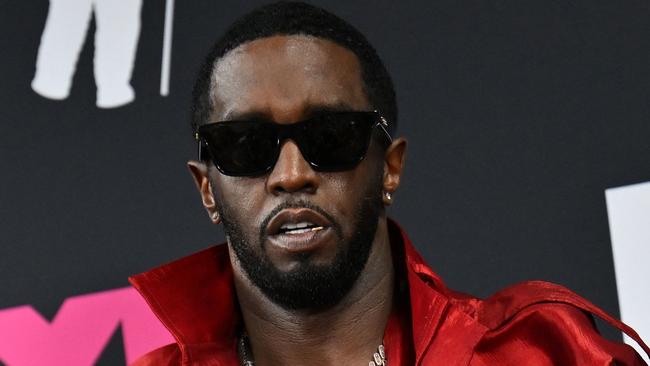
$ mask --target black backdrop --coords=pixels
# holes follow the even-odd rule
[[[613,314],[619,314],[604,194],[604,189],[650,180],[650,3],[646,0],[495,0],[381,1],[354,2],[314,1],[357,25],[376,47],[394,77],[400,106],[400,132],[410,140],[406,176],[389,213],[405,227],[418,248],[452,288],[482,296],[523,279],[544,279],[566,285]],[[165,1],[145,1],[142,10],[142,27],[132,81],[137,96],[133,103],[117,109],[97,109],[92,65],[94,24],[81,53],[70,98],[56,102],[36,95],[30,88],[38,47],[48,9],[48,1],[0,1],[1,52],[0,123],[0,309],[30,303],[50,319],[66,297],[125,286],[127,276],[223,240],[221,231],[209,224],[184,163],[195,154],[188,119],[190,89],[199,64],[210,44],[233,19],[264,1],[178,1],[175,8],[170,96],[158,95]],[[124,361],[118,332],[98,363],[115,365]]]

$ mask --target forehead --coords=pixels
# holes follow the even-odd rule
[[[267,37],[243,44],[229,52],[215,64],[212,81],[211,96],[213,104],[212,120],[232,119],[244,114],[253,113],[262,114],[279,121],[287,121],[300,118],[312,108],[327,107],[341,107],[359,110],[369,109],[369,105],[363,85],[359,60],[353,52],[329,40],[302,35]]]

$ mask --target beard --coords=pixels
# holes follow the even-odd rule
[[[381,196],[381,179],[372,182],[368,189],[358,202],[354,215],[353,235],[345,240],[340,224],[333,217],[320,207],[304,200],[294,201],[289,200],[274,208],[261,223],[257,240],[252,242],[246,239],[244,232],[245,223],[233,220],[233,209],[223,202],[218,203],[225,233],[234,252],[249,280],[270,300],[286,310],[309,310],[316,311],[328,309],[337,304],[346,296],[356,282],[368,261],[378,224],[378,218],[383,208]],[[281,271],[273,264],[263,248],[267,238],[265,230],[268,223],[277,213],[286,208],[304,208],[311,209],[319,213],[329,220],[338,239],[337,251],[330,264],[315,264],[310,261],[310,253],[305,253],[298,256],[298,265],[287,271]]]

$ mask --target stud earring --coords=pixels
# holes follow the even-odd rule
[[[213,212],[211,215],[212,220],[215,221],[219,221],[220,217],[218,212]]]
[[[385,201],[386,203],[390,203],[392,200],[392,194],[390,192],[384,191],[384,195]]]

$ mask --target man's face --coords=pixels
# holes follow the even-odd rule
[[[234,177],[221,174],[213,166],[209,171],[216,208],[220,213],[232,251],[248,278],[271,300],[287,308],[324,308],[337,303],[350,289],[363,269],[372,246],[379,217],[383,212],[381,200],[383,168],[383,152],[374,138],[366,158],[353,170],[325,173],[316,171],[305,161],[294,141],[288,139],[283,143],[277,163],[269,173],[258,177]],[[293,123],[328,110],[366,111],[372,109],[364,91],[359,62],[354,53],[328,40],[297,35],[264,38],[247,43],[231,51],[215,65],[212,92],[213,109],[210,121],[253,119],[283,123]]]

